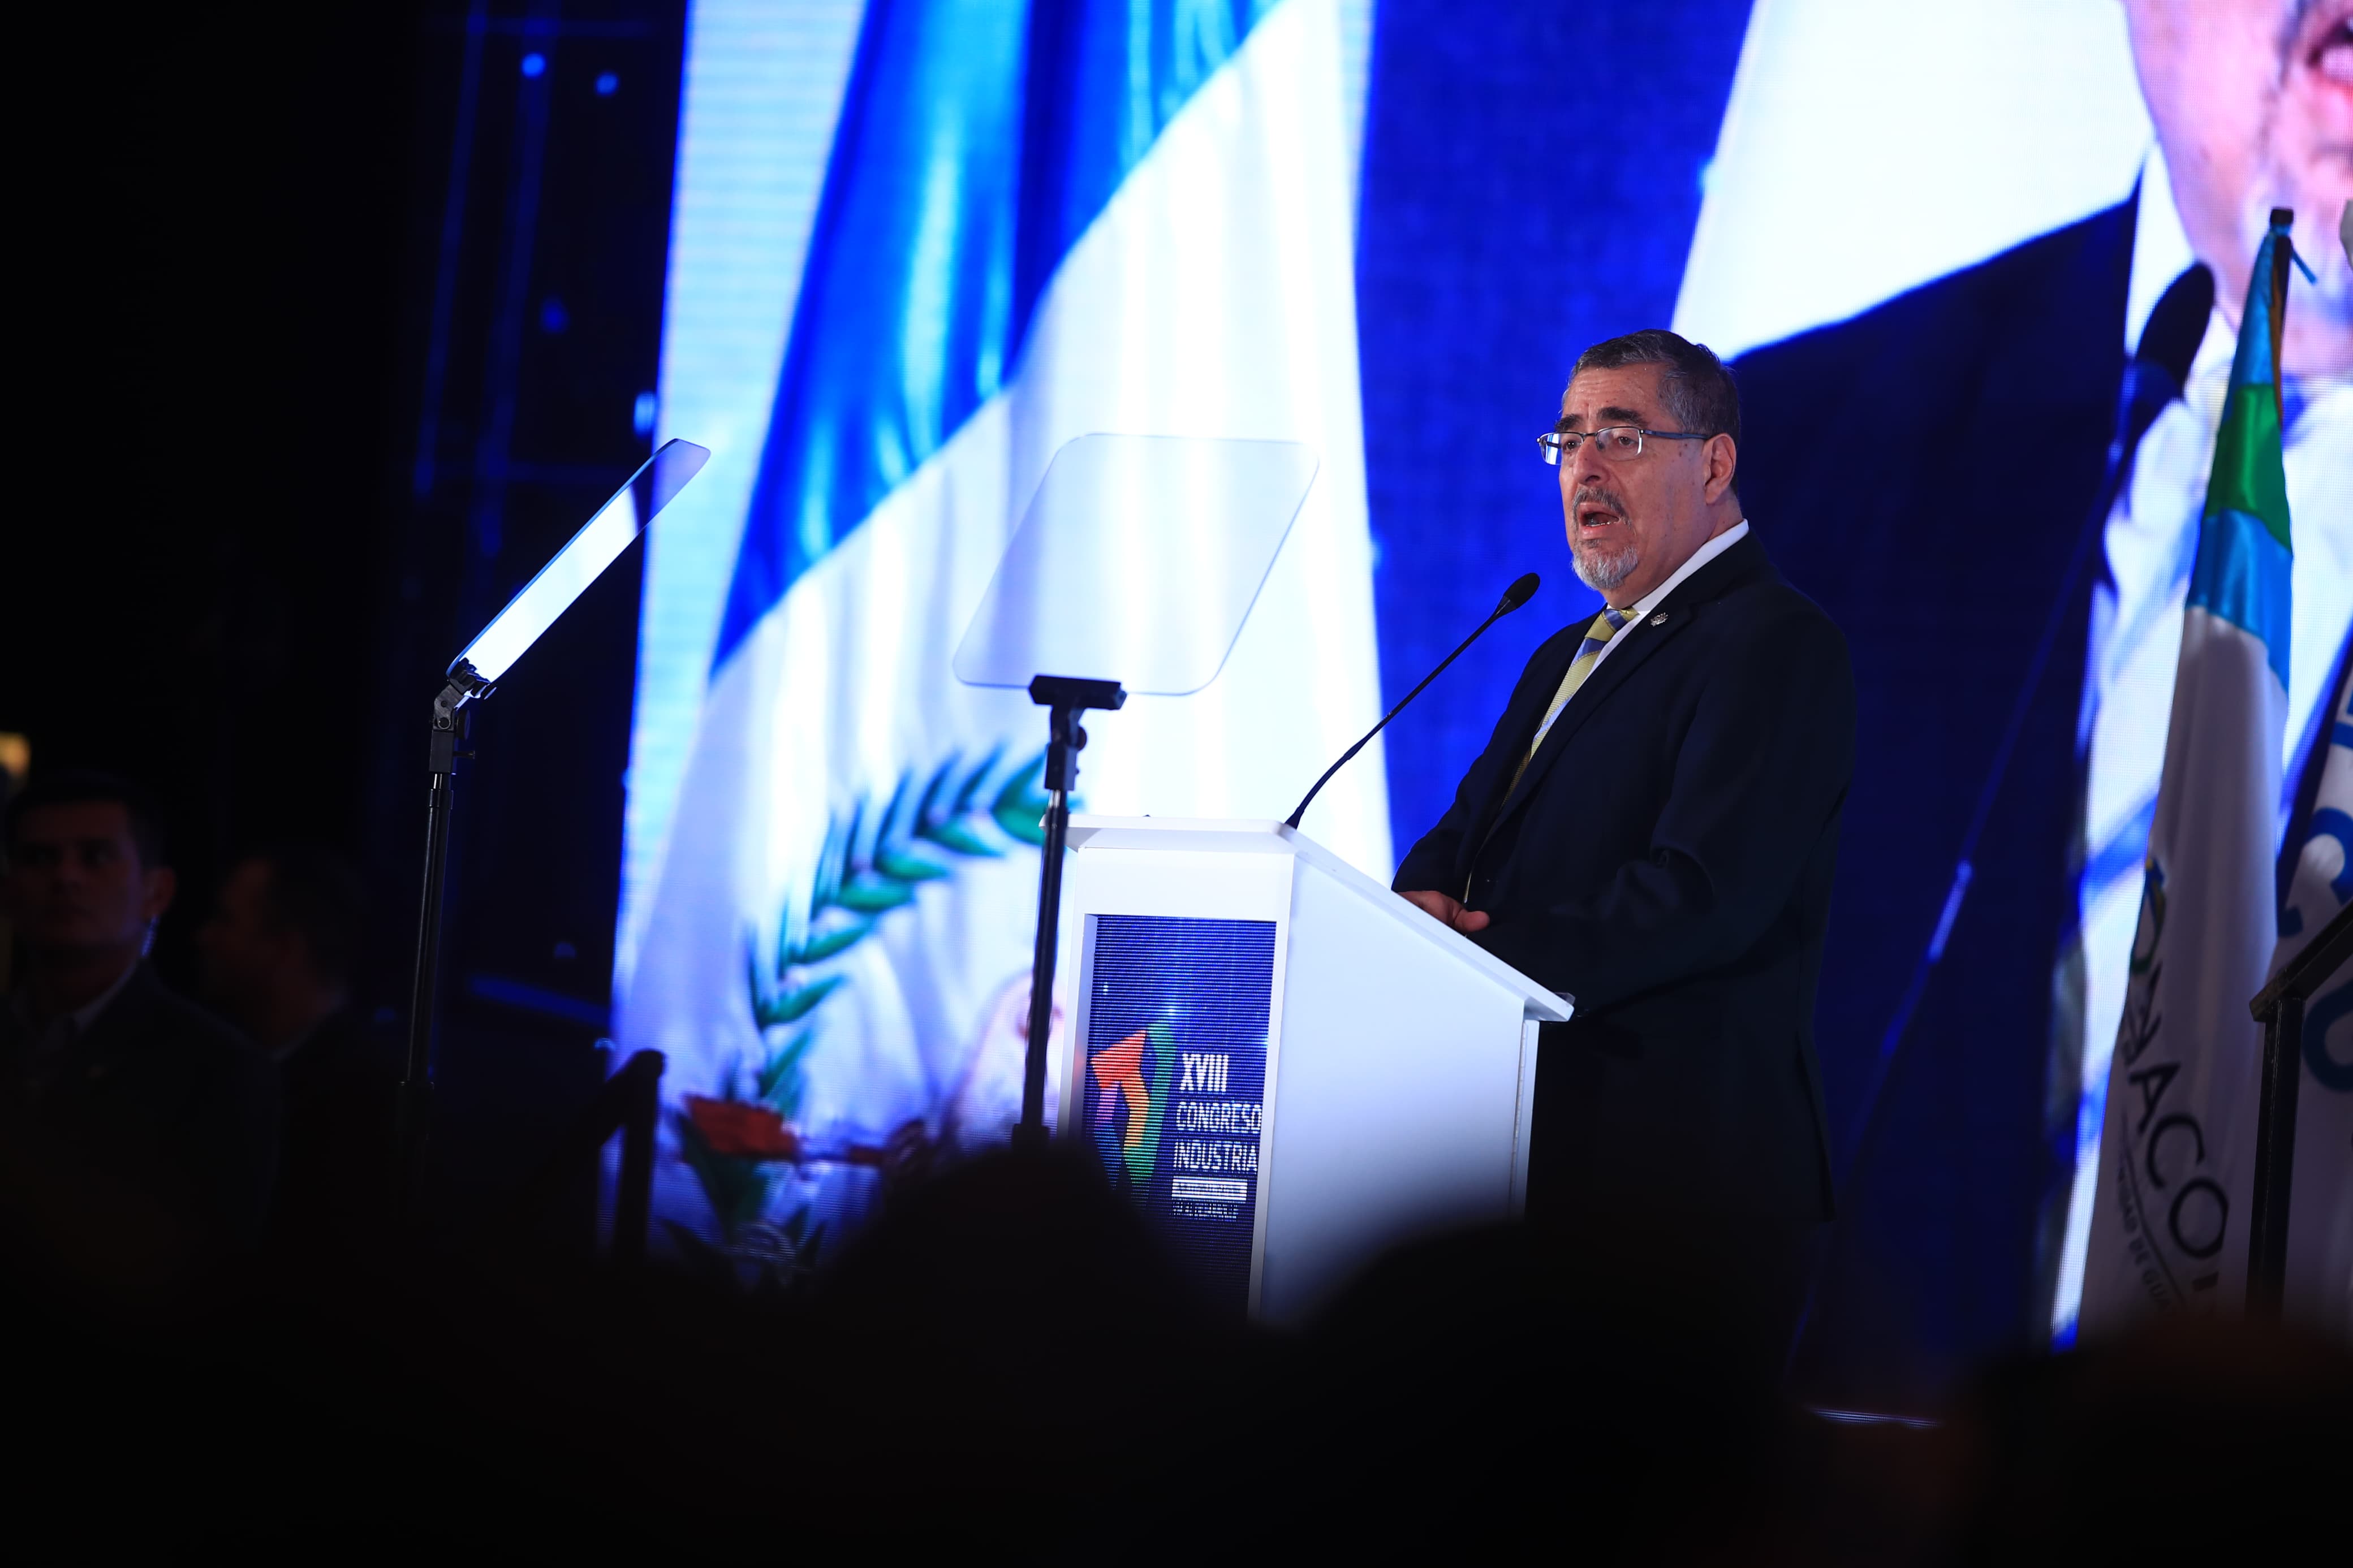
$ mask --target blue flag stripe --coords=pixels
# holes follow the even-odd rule
[[[2208,514],[2187,602],[2246,630],[2264,643],[2268,663],[2285,689],[2291,638],[2291,557],[2259,518],[2234,509]]]
[[[1037,301],[1060,262],[1175,114],[1229,57],[1272,0],[870,0],[861,30],[712,664],[721,667],[802,574],[830,551],[1009,380]]]
[[[2283,231],[2274,230],[2259,244],[2234,353],[2230,385],[2233,388],[2274,385],[2278,379],[2274,349],[2274,313],[2270,284],[2275,246],[2285,242]]]

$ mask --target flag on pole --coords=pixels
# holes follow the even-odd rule
[[[1021,694],[959,686],[950,660],[1013,527],[1058,447],[1090,432],[1284,438],[1313,447],[1317,479],[1221,677],[1204,692],[1091,717],[1081,792],[1093,811],[1275,817],[1379,711],[1359,413],[1338,18],[1332,0],[870,0],[860,36],[693,746],[619,1006],[622,1044],[670,1054],[655,1207],[668,1245],[739,1275],[795,1268],[862,1214],[894,1173],[1001,1136],[1017,1114],[1037,883],[1043,715]],[[1389,855],[1381,759],[1366,754],[1318,800],[1316,835],[1358,865],[1385,875]]]
[[[2279,361],[2291,254],[2287,212],[2276,210],[2256,256],[2222,415],[2186,606],[2167,741],[2123,1016],[2111,1060],[2084,1285],[2083,1322],[2095,1331],[2151,1310],[2239,1309],[2243,1298],[2261,1033],[2247,1006],[2268,975],[2278,934],[2274,858],[2290,642],[2291,544],[2282,440]]]

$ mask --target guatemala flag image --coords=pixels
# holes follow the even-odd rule
[[[870,0],[860,21],[698,715],[617,991],[619,1043],[669,1057],[654,1209],[669,1246],[744,1278],[804,1268],[858,1224],[895,1180],[944,1156],[1001,1142],[1017,1115],[1038,885],[1045,714],[1022,693],[959,685],[950,662],[1014,528],[1057,448],[1090,433],[1285,439],[1314,449],[1317,477],[1225,668],[1203,692],[1090,715],[1077,803],[1096,813],[1280,818],[1327,763],[1379,717],[1338,18],[1329,0]],[[1390,862],[1383,766],[1376,748],[1333,781],[1308,826],[1338,854],[1385,879]]]
[[[2153,1310],[2237,1310],[2243,1301],[2261,1033],[2248,1006],[2269,975],[2281,927],[2274,872],[2290,642],[2291,535],[2283,452],[2279,368],[2290,250],[2286,214],[2275,211],[2253,268],[2198,536],[2125,1005],[2111,1060],[2083,1288],[2082,1324],[2094,1332]]]

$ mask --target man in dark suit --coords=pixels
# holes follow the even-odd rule
[[[380,1245],[394,1207],[387,1153],[392,1147],[400,1061],[396,1044],[373,1028],[352,998],[352,977],[365,927],[365,896],[358,875],[338,857],[317,847],[285,843],[245,856],[225,879],[210,917],[197,933],[206,999],[238,1026],[280,1068],[284,1111],[280,1167],[270,1232],[275,1247],[302,1250],[351,1244],[363,1249]]]
[[[16,985],[0,1006],[0,1217],[11,1266],[44,1281],[132,1306],[165,1299],[259,1239],[274,1173],[278,1110],[275,1071],[232,1030],[167,988],[142,958],[153,926],[174,895],[174,873],[162,861],[158,818],[133,786],[101,774],[63,774],[35,780],[7,805],[5,899],[24,963]]]
[[[1782,581],[1746,521],[1736,484],[1741,425],[1737,392],[1715,355],[1668,331],[1646,331],[1596,345],[1580,355],[1545,450],[1555,462],[1576,570],[1609,606],[1591,624],[1569,626],[1538,648],[1447,815],[1404,858],[1397,889],[1541,983],[1576,996],[1576,1021],[1546,1031],[1539,1061],[1528,1205],[1531,1217],[1583,1237],[1656,1226],[1723,1255],[1746,1297],[1736,1331],[1778,1356],[1795,1322],[1831,1191],[1811,1021],[1841,814],[1854,760],[1854,698],[1844,639],[1825,615]]]

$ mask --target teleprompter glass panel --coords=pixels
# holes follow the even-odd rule
[[[1318,464],[1313,448],[1293,441],[1096,434],[1071,440],[1056,452],[954,657],[954,673],[965,684],[1021,688],[1038,674],[1120,681],[1132,694],[1182,695],[1206,688],[1221,668],[1314,482]]]
[[[1240,1316],[1248,1310],[1271,999],[1275,922],[1241,920],[1099,915],[1088,921],[1086,1062],[1082,1073],[1082,1128],[1113,1183],[1137,1203],[1210,1306]]]

